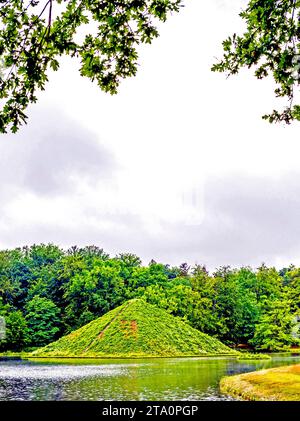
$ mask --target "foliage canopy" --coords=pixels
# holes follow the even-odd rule
[[[246,32],[241,35],[234,34],[226,39],[223,43],[224,54],[221,61],[213,65],[212,70],[226,73],[230,75],[237,74],[241,68],[254,68],[256,78],[261,79],[271,75],[276,83],[275,96],[287,98],[288,105],[281,111],[274,110],[262,117],[270,122],[284,122],[288,124],[294,119],[300,120],[300,105],[294,104],[295,88],[299,87],[300,69],[300,2],[296,0],[250,0],[246,8],[240,14],[246,25]]]
[[[154,21],[165,21],[170,12],[178,12],[181,5],[181,0],[27,0],[0,0],[0,56],[3,68],[0,77],[0,99],[3,105],[0,114],[0,132],[5,133],[9,127],[15,133],[22,123],[26,122],[25,110],[29,104],[37,101],[36,90],[45,88],[49,67],[56,71],[59,67],[59,56],[66,55],[79,58],[81,63],[80,73],[98,84],[101,89],[112,94],[116,93],[121,79],[136,75],[138,63],[137,45],[141,43],[150,43],[159,34]],[[79,30],[86,32],[82,37],[78,35]]]

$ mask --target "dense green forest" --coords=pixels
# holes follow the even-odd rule
[[[298,344],[296,323],[300,305],[300,269],[293,266],[278,271],[263,264],[255,270],[249,267],[234,269],[223,266],[210,275],[204,266],[196,265],[190,268],[185,262],[178,267],[151,261],[147,266],[143,266],[140,258],[133,254],[121,254],[112,258],[100,248],[93,246],[83,248],[73,247],[66,251],[52,244],[42,245],[0,251],[0,315],[6,318],[6,339],[0,342],[1,350],[28,350],[45,345],[99,317],[130,299],[143,297],[149,302],[188,322],[193,327],[219,339],[227,345],[247,344],[258,350],[279,350]]]

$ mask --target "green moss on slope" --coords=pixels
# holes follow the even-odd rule
[[[55,342],[31,353],[31,357],[147,357],[194,356],[222,354],[226,355],[230,354],[235,355],[236,353],[216,339],[202,333],[185,323],[177,317],[171,315],[165,311],[147,303],[139,298],[128,302]]]

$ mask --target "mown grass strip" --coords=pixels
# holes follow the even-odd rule
[[[233,376],[222,378],[220,384],[220,389],[222,393],[243,400],[268,401],[300,401],[300,364],[296,365],[269,369]]]

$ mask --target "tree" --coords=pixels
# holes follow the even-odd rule
[[[54,340],[56,336],[59,331],[60,320],[59,318],[60,310],[51,300],[44,297],[36,296],[32,300],[27,303],[25,307],[26,313],[26,319],[28,326],[28,332],[30,340],[31,345],[38,346],[42,346]]]
[[[215,302],[215,310],[218,322],[216,333],[221,340],[229,344],[232,343],[237,344],[241,342],[247,342],[253,335],[254,329],[257,322],[259,310],[257,303],[256,294],[248,287],[253,281],[253,274],[247,268],[243,268],[238,271],[225,266],[219,269],[214,275],[216,295]]]
[[[148,302],[166,310],[167,311],[172,314],[187,320],[189,320],[192,313],[193,312],[194,302],[193,292],[191,288],[185,285],[180,284],[174,285],[171,282],[166,285],[161,285],[157,284],[151,285],[145,289],[143,297]]]
[[[220,320],[218,312],[216,288],[216,279],[210,276],[205,266],[195,265],[192,269],[191,285],[194,293],[194,302],[195,302],[192,319],[192,326],[202,331],[214,335],[218,334],[220,330]]]
[[[121,276],[122,267],[121,263],[117,259],[103,260],[95,258],[92,266],[84,269],[76,273],[63,285],[64,293],[64,298],[67,304],[65,310],[66,324],[70,330],[81,326],[91,320],[102,315],[117,306],[121,304],[124,291],[124,282]]]
[[[117,1],[99,0],[0,0],[0,59],[2,59],[3,67],[0,78],[0,99],[4,100],[4,105],[0,113],[0,132],[5,133],[9,127],[14,133],[28,119],[24,112],[29,104],[37,101],[36,93],[37,89],[45,89],[49,69],[59,70],[59,56],[66,55],[79,58],[81,63],[80,74],[96,81],[101,89],[112,94],[116,93],[121,79],[135,75],[137,71],[137,46],[141,43],[150,43],[159,34],[154,24],[156,20],[165,21],[170,12],[178,12],[181,4],[181,0],[121,0]],[[76,36],[79,28],[83,28],[86,24],[90,24],[82,41]]]
[[[249,341],[257,349],[271,351],[278,351],[288,349],[292,344],[298,342],[294,337],[293,339],[292,330],[293,326],[295,325],[294,316],[291,312],[291,301],[285,299],[280,300],[268,301],[265,304],[265,310],[255,328],[255,331],[253,339]]]
[[[255,290],[255,286],[258,281],[256,275],[251,268],[243,267],[236,273],[236,280],[238,287],[238,297],[236,305],[237,307],[237,317],[235,329],[236,335],[238,342],[247,343],[253,336],[255,328],[259,318],[260,312],[257,296]]]
[[[300,307],[300,269],[298,268],[292,267],[285,273],[286,291],[287,295],[292,304],[292,310],[299,313]]]
[[[276,97],[286,97],[289,104],[280,112],[276,110],[262,117],[272,123],[283,121],[288,124],[294,119],[300,120],[300,105],[293,105],[295,87],[299,86],[300,74],[300,27],[299,20],[300,2],[296,0],[250,0],[246,9],[239,14],[246,23],[247,31],[241,36],[234,34],[226,39],[223,43],[224,54],[223,59],[212,67],[213,71],[225,72],[229,75],[237,74],[242,67],[254,68],[256,78],[261,79],[272,75],[277,86],[275,90]]]
[[[180,272],[180,276],[184,277],[188,277],[190,268],[188,264],[186,262],[182,263],[179,267]]]
[[[122,253],[117,256],[117,257],[120,261],[124,263],[125,266],[130,267],[138,267],[140,266],[142,262],[140,258],[134,254],[130,253]]]
[[[8,349],[14,351],[18,351],[23,349],[28,343],[29,338],[28,335],[28,328],[27,323],[21,311],[15,311],[7,314],[5,318],[6,330],[6,335],[5,339],[1,342],[1,348]]]
[[[256,282],[254,287],[254,291],[256,295],[258,301],[265,299],[263,298],[274,299],[280,297],[282,284],[282,279],[274,267],[273,268],[269,268],[263,263],[258,269],[256,277]]]

